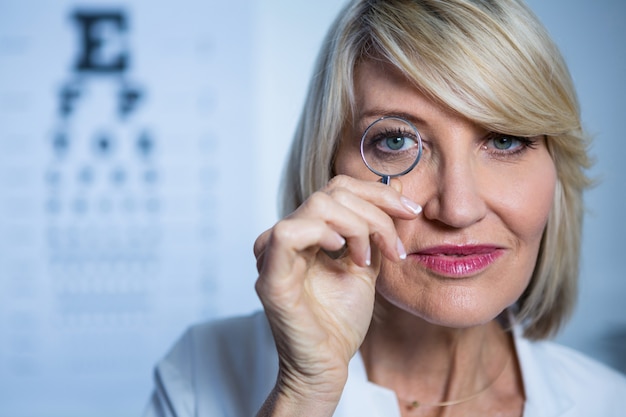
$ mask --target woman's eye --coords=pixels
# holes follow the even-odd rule
[[[411,140],[404,137],[393,136],[395,137],[390,137],[385,139],[382,146],[386,147],[391,150],[395,151],[400,150],[404,147],[406,143],[410,141]]]
[[[397,133],[392,134],[388,133],[385,133],[374,139],[374,144],[377,149],[382,152],[395,152],[408,150],[418,145],[418,142],[413,138],[408,135]]]
[[[511,152],[520,151],[528,147],[532,147],[535,142],[532,138],[520,137],[510,135],[498,134],[495,133],[490,135],[485,145],[485,149],[491,149],[497,152]]]
[[[494,147],[498,149],[499,150],[507,150],[511,148],[515,145],[519,145],[520,143],[519,139],[513,137],[507,136],[499,136],[493,139]]]

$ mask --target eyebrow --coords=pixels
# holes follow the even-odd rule
[[[374,119],[370,123],[379,118],[384,117],[391,117],[389,116],[399,117],[409,121],[415,125],[427,126],[428,122],[418,116],[417,115],[398,110],[377,108],[374,108],[359,114],[357,121],[359,123],[363,123],[364,120],[370,119]]]

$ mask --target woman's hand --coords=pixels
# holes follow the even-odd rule
[[[402,196],[398,190],[400,181],[392,181],[392,187],[379,183],[367,182],[344,176],[337,176],[323,189],[315,193],[292,214],[261,235],[255,243],[254,249],[259,273],[256,289],[265,309],[278,349],[280,374],[274,391],[264,408],[268,415],[280,415],[268,412],[287,405],[290,413],[306,411],[305,416],[332,415],[340,396],[347,377],[348,363],[363,341],[372,317],[376,282],[382,255],[394,263],[402,260],[406,254],[396,232],[392,218],[413,219],[422,210],[418,205]],[[325,252],[338,251],[347,243],[346,256],[334,260]]]

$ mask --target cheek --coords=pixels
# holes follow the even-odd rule
[[[528,164],[495,173],[487,169],[482,172],[484,180],[476,185],[488,207],[486,217],[469,228],[467,233],[480,239],[506,243],[511,248],[510,255],[483,274],[479,280],[468,281],[466,285],[460,281],[454,285],[434,279],[419,269],[410,270],[410,264],[395,264],[384,260],[377,285],[378,292],[392,304],[411,311],[430,322],[450,326],[467,326],[491,320],[519,298],[527,286],[535,266],[540,244],[553,203],[556,184],[556,171],[552,160],[546,152],[545,158],[539,158]],[[437,234],[437,229],[425,227],[415,233],[420,234],[425,230]],[[398,222],[399,228],[409,227],[410,223]]]
[[[369,170],[362,160],[359,146],[360,142],[356,141],[353,143],[348,139],[344,139],[341,143],[336,153],[333,168],[334,175],[346,175],[354,178],[366,180],[376,180],[378,177]]]
[[[556,183],[556,170],[552,160],[547,153],[542,159],[516,176],[517,180],[512,183],[500,180],[497,188],[507,190],[506,195],[494,200],[494,205],[501,214],[500,216],[519,240],[521,244],[529,244],[533,250],[537,250],[551,210],[553,206]]]

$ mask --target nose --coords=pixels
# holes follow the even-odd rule
[[[431,182],[432,186],[430,195],[423,206],[423,215],[430,220],[436,221],[449,227],[458,229],[468,227],[484,218],[487,211],[485,196],[484,178],[481,177],[478,162],[472,159],[471,153],[451,158],[443,158],[436,166],[432,173]]]

